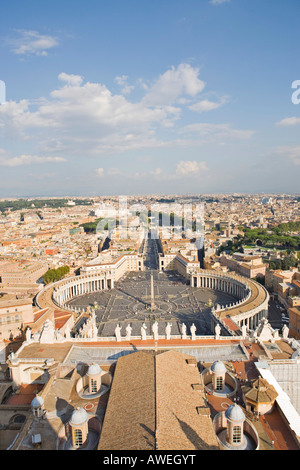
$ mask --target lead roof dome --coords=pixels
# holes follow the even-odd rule
[[[70,424],[73,426],[77,426],[85,424],[88,420],[89,418],[87,413],[83,408],[79,408],[79,407],[73,411],[70,421]]]
[[[235,404],[229,406],[225,412],[226,419],[234,423],[242,422],[245,421],[245,415],[243,411],[239,405]]]

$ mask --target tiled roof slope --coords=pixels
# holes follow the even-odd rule
[[[129,355],[119,358],[117,362],[102,430],[98,448],[100,450],[155,450],[155,392],[154,369],[154,356],[150,353],[140,351]]]
[[[210,417],[209,408],[205,405],[203,387],[198,369],[194,358],[176,351],[155,352],[151,351],[141,351],[119,358],[117,363],[98,448],[100,450],[175,450],[218,449],[216,438]],[[191,365],[186,362],[192,358]]]
[[[174,351],[168,351],[164,353],[156,356],[156,366],[157,434],[157,448],[160,450],[206,450],[219,449],[210,416],[209,409],[205,403],[203,386],[197,366],[192,363],[190,366],[187,361],[193,357]]]

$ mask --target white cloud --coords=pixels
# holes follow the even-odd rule
[[[121,91],[124,95],[127,95],[131,93],[131,92],[134,88],[134,86],[128,85],[126,85],[126,87],[125,85]]]
[[[184,126],[180,132],[183,134],[191,135],[191,134],[201,138],[203,141],[211,138],[216,139],[230,139],[245,140],[250,139],[253,135],[255,131],[249,130],[240,130],[232,128],[231,124],[196,123],[197,124],[193,124]]]
[[[230,2],[232,0],[210,0],[210,2],[208,3],[215,5],[219,5],[221,4]]]
[[[219,102],[215,102],[205,99],[197,102],[187,107],[191,110],[195,111],[200,113],[216,109],[222,106],[229,101],[227,97],[223,97]]]
[[[107,175],[112,176],[116,176],[121,174],[121,173],[120,169],[112,167],[113,168],[109,168],[107,171]]]
[[[42,100],[38,103],[30,103],[27,99],[19,102],[8,101],[0,107],[0,132],[11,133],[12,139],[17,134],[25,139],[39,137],[39,146],[50,152],[57,151],[57,143],[60,142],[60,149],[72,153],[101,153],[113,150],[121,151],[159,145],[155,137],[154,127],[170,122],[177,117],[177,110],[172,106],[160,107],[151,107],[142,102],[132,103],[120,94],[113,95],[105,85],[88,82],[80,86],[81,77],[74,75],[60,74],[59,78],[67,84],[51,92],[49,100]],[[35,111],[30,110],[35,107]],[[45,133],[44,128],[48,128]],[[36,131],[40,131],[40,136]]]
[[[158,176],[162,174],[162,171],[160,167],[157,167],[156,169],[150,172],[152,175]]]
[[[58,75],[58,78],[62,81],[66,82],[68,85],[73,86],[80,86],[83,81],[83,77],[82,77],[78,75],[68,74],[63,72]]]
[[[104,169],[102,168],[98,168],[96,171],[97,176],[102,177],[104,176]]]
[[[277,149],[277,153],[284,157],[286,159],[290,161],[293,165],[298,166],[300,165],[300,146],[286,146],[284,147],[280,147]]]
[[[275,125],[279,126],[290,126],[299,125],[300,123],[300,118],[294,117],[289,117],[291,118],[286,118],[280,121]]]
[[[27,100],[24,99],[18,102],[7,101],[0,106],[0,132],[7,135],[11,134],[14,141],[18,137],[28,139],[29,137],[30,129],[38,129],[55,127],[56,123],[55,116],[50,116],[43,113],[43,107],[45,102],[42,100],[37,111],[30,111],[31,103]]]
[[[55,173],[42,173],[36,174],[31,173],[27,174],[28,177],[33,178],[37,180],[47,180],[51,178],[57,178],[57,174]]]
[[[39,156],[27,155],[23,154],[17,157],[7,157],[2,151],[2,155],[0,152],[0,166],[15,167],[26,165],[36,164],[55,163],[65,162],[66,160],[65,158],[59,157],[43,157]]]
[[[134,89],[134,86],[128,84],[127,82],[128,76],[126,75],[121,75],[123,76],[119,76],[115,77],[115,82],[122,87],[121,93],[127,95]]]
[[[127,82],[128,76],[126,75],[121,75],[123,76],[119,76],[115,77],[115,79],[116,83],[117,83],[122,86]]]
[[[203,90],[206,83],[199,79],[199,68],[194,68],[188,64],[183,63],[176,68],[173,66],[158,78],[152,86],[148,90],[143,100],[144,103],[151,106],[159,106],[172,105],[183,95],[187,95],[193,97],[195,96]]]
[[[180,160],[173,171],[163,170],[159,166],[152,170],[134,171],[122,171],[116,168],[110,168],[106,171],[106,175],[109,177],[121,176],[122,178],[131,179],[144,179],[148,181],[149,179],[154,178],[163,181],[177,180],[181,178],[192,177],[199,177],[203,173],[208,174],[209,170],[205,161],[198,162],[194,160],[195,161],[186,161]],[[101,177],[104,176],[104,168],[100,168],[96,170],[96,174]]]
[[[217,108],[221,106],[221,104],[220,103],[212,102],[207,100],[203,100],[201,101],[196,103],[190,106],[189,107],[190,110],[198,112],[202,112],[212,110]]]
[[[205,141],[220,138],[242,139],[250,138],[253,132],[237,130],[228,124],[218,124],[196,123],[180,128],[181,118],[184,110],[193,107],[199,112],[217,106],[207,99],[199,100],[198,94],[202,91],[205,85],[199,78],[199,69],[186,64],[181,64],[177,67],[172,67],[164,73],[144,92],[144,96],[138,101],[133,101],[121,94],[113,94],[104,84],[98,83],[84,82],[82,76],[63,72],[57,76],[62,85],[52,91],[48,99],[42,98],[33,102],[24,99],[19,102],[9,101],[0,106],[0,138],[5,137],[15,141],[17,137],[30,142],[37,148],[27,153],[34,155],[60,155],[93,157],[116,152],[122,153],[135,150],[179,146],[198,145]],[[122,75],[115,79],[121,87],[126,83],[128,76]],[[184,135],[184,139],[178,139],[178,135]],[[174,130],[175,123],[179,129]],[[222,103],[224,98],[218,101]]]
[[[204,161],[199,162],[195,161],[186,161],[180,160],[176,167],[176,175],[180,177],[185,176],[195,176],[199,174],[199,173],[203,171],[207,171],[208,169],[206,162]]]
[[[31,30],[22,30],[18,29],[20,30],[16,30],[18,37],[12,38],[8,40],[13,52],[18,55],[30,55],[47,56],[48,50],[54,47],[58,46],[59,43],[57,38],[53,36],[49,35],[40,34],[39,32]]]

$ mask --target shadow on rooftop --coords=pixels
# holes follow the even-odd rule
[[[139,425],[148,433],[148,437],[147,435],[143,436],[146,442],[149,447],[154,449],[155,447],[155,432],[147,426],[145,424],[141,423]]]
[[[64,399],[57,397],[56,398],[56,405],[55,405],[57,417],[59,417],[61,420],[63,424],[64,422],[65,424],[67,416],[69,418],[71,415],[74,409],[75,408],[71,405]]]
[[[219,446],[212,446],[205,442],[190,425],[185,422],[181,420],[175,415],[174,415],[180,425],[182,430],[186,436],[187,438],[193,445],[197,450],[219,450]]]

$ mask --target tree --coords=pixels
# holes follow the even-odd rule
[[[43,281],[46,285],[50,283],[59,281],[61,279],[67,274],[68,274],[70,270],[69,266],[65,266],[55,269],[51,269],[46,272],[43,277]]]

